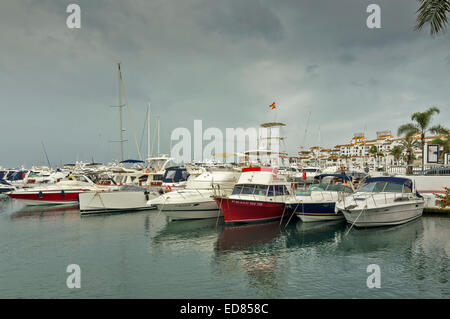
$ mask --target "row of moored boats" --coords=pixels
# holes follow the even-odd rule
[[[125,169],[123,165],[110,167],[96,167],[92,165],[79,169],[68,167],[52,172],[28,170],[0,171],[0,192],[27,205],[53,205],[57,204],[78,205],[82,214],[100,213],[116,211],[131,211],[143,209],[155,209],[173,220],[213,218],[223,218],[225,223],[246,223],[270,221],[279,219],[290,220],[295,215],[304,222],[315,222],[344,219],[356,227],[367,227],[402,224],[420,217],[424,208],[424,199],[416,190],[414,181],[406,177],[388,177],[384,176],[372,177],[366,174],[355,175],[338,172],[316,175],[306,183],[305,173],[300,179],[298,170],[278,168],[267,166],[206,165],[170,166],[170,158],[161,157],[149,162],[145,167]]]

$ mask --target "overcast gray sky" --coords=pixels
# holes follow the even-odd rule
[[[168,153],[170,134],[175,127],[192,128],[194,119],[203,119],[203,127],[253,127],[275,118],[286,123],[287,149],[292,156],[303,142],[308,113],[312,112],[306,139],[306,146],[318,145],[320,125],[321,146],[330,146],[349,141],[353,133],[366,131],[369,137],[374,137],[377,130],[391,129],[395,134],[399,125],[409,122],[411,113],[435,106],[442,110],[435,122],[450,127],[450,33],[432,39],[426,31],[413,32],[418,2],[410,0],[327,0],[138,0],[132,1],[88,0],[5,0],[0,3],[0,145],[0,165],[7,167],[43,163],[41,140],[53,165],[80,160],[93,160],[107,162],[120,157],[119,144],[107,142],[119,138],[119,111],[109,106],[118,104],[117,64],[120,60],[138,140],[141,136],[146,114],[146,102],[151,101],[153,115],[161,116],[161,151]],[[68,29],[66,25],[66,6],[75,2],[81,6],[81,29]],[[381,6],[381,29],[368,29],[366,8],[371,2]],[[126,158],[137,158],[129,117],[125,114],[127,133]],[[278,109],[272,111],[268,106],[275,101]]]

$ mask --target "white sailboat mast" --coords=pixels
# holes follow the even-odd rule
[[[157,120],[157,138],[158,140],[157,149],[158,158],[160,154],[160,118],[158,115]]]
[[[147,110],[148,115],[147,120],[147,158],[150,158],[150,125],[150,104],[149,102],[147,106],[148,108],[148,112]]]

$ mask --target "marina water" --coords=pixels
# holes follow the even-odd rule
[[[349,225],[343,222],[302,223],[295,215],[287,226],[278,222],[236,227],[223,226],[223,221],[216,219],[168,222],[165,216],[153,210],[124,214],[100,215],[81,217],[77,207],[26,207],[11,200],[0,202],[0,298],[450,298],[450,217],[441,216],[425,216],[415,221],[400,226],[365,229],[353,229],[346,235]],[[81,288],[68,289],[66,283],[69,274],[66,270],[69,264],[78,264],[81,270]],[[381,288],[367,288],[367,278],[372,274],[366,270],[370,264],[380,265]]]

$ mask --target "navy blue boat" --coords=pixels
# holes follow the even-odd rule
[[[315,177],[315,180],[320,183],[313,184],[306,190],[297,190],[294,198],[286,202],[287,208],[294,212],[303,222],[308,222],[343,219],[345,218],[341,212],[335,213],[335,205],[338,200],[353,193],[352,178],[343,174],[322,174]],[[322,180],[326,177],[332,178],[331,179],[330,183],[323,183]]]

